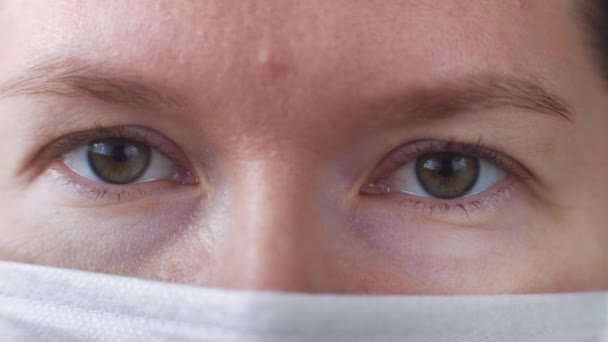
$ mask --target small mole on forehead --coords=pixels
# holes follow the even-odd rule
[[[270,76],[275,77],[281,76],[287,72],[287,67],[284,63],[280,61],[276,55],[271,52],[268,48],[261,48],[258,52],[257,61],[262,67],[262,69],[270,74]]]

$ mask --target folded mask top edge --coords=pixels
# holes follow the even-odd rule
[[[89,323],[95,330],[106,324],[113,329],[122,326],[139,331],[178,331],[182,334],[214,333],[237,338],[242,334],[264,336],[271,341],[273,336],[285,340],[289,336],[322,339],[319,335],[335,340],[366,336],[388,340],[402,336],[464,336],[484,341],[483,336],[527,336],[533,338],[543,336],[548,339],[573,338],[570,340],[608,341],[608,292],[514,295],[452,296],[386,296],[316,295],[224,290],[181,285],[103,274],[0,261],[0,320],[69,330],[74,321],[84,322],[83,331]],[[43,315],[31,314],[34,312],[47,312]]]

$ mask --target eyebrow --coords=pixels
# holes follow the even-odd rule
[[[435,120],[453,116],[456,113],[474,110],[487,110],[502,107],[512,107],[556,117],[570,122],[574,122],[574,114],[567,102],[547,89],[537,77],[516,77],[512,75],[489,73],[482,73],[456,79],[435,82],[425,86],[415,85],[413,90],[370,101],[371,106],[370,110],[377,119],[382,112],[396,113],[400,121],[405,117],[409,120]],[[185,101],[167,89],[160,89],[127,78],[107,76],[93,66],[64,60],[56,60],[52,59],[29,67],[21,76],[0,84],[0,98],[21,95],[58,95],[72,97],[87,97],[113,104],[119,104],[158,109],[181,107]]]
[[[109,76],[98,68],[78,62],[51,59],[34,65],[26,69],[21,76],[8,80],[0,85],[0,98],[24,95],[57,95],[69,97],[79,97],[92,98],[106,103],[128,105],[148,108],[161,109],[179,107],[183,104],[183,99],[171,93],[168,89],[158,90],[154,87],[123,77]]]
[[[565,100],[544,87],[539,79],[528,75],[524,77],[505,74],[481,73],[451,80],[446,80],[423,86],[416,86],[414,90],[401,94],[390,95],[379,102],[372,103],[371,111],[381,115],[376,115],[379,119],[385,114],[388,119],[403,120],[404,112],[407,112],[407,118],[410,122],[437,120],[448,118],[462,112],[483,111],[506,107],[516,108],[529,112],[547,115],[570,123],[574,123],[574,112]]]

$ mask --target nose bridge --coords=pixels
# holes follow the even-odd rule
[[[314,291],[310,269],[317,265],[318,250],[322,244],[322,240],[318,211],[314,198],[316,194],[316,188],[313,182],[314,178],[292,162],[263,160],[238,163],[235,169],[240,170],[231,187],[231,207],[227,214],[231,216],[222,247],[225,263],[220,276],[223,280],[223,286],[238,288],[287,291]]]

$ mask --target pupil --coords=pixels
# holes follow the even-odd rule
[[[136,146],[132,145],[120,144],[112,146],[112,150],[110,154],[111,158],[116,162],[120,163],[125,162],[135,157],[139,154],[139,150]]]
[[[455,173],[455,169],[453,166],[453,160],[446,159],[442,159],[444,160],[441,160],[437,172],[441,177],[446,178],[452,177]]]
[[[126,151],[127,146],[123,145],[115,145],[113,149],[112,154],[112,158],[117,162],[123,162],[128,160],[129,158],[127,150]]]

